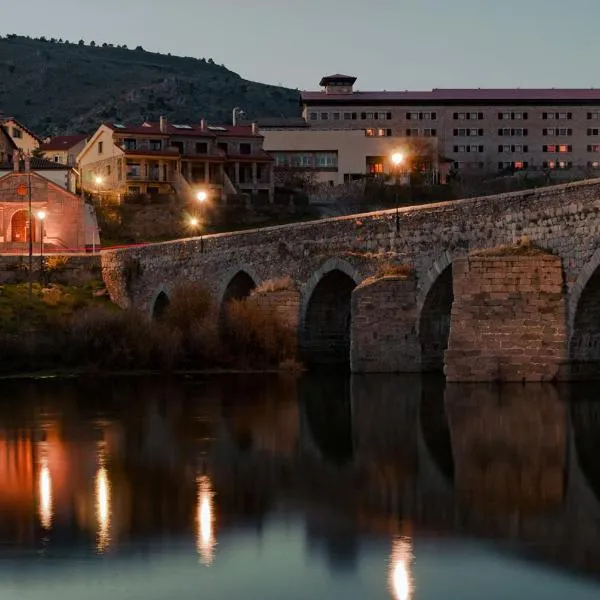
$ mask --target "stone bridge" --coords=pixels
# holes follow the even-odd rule
[[[297,331],[302,358],[308,363],[349,363],[354,372],[411,372],[444,369],[449,380],[549,380],[593,375],[600,360],[600,179],[522,192],[364,214],[241,232],[213,235],[102,253],[103,275],[112,299],[122,307],[130,307],[152,316],[164,309],[174,288],[182,282],[200,282],[211,290],[220,307],[233,298],[258,297],[263,307],[280,312]],[[292,285],[283,290],[272,284],[289,277]]]

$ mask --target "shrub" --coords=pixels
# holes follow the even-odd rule
[[[256,367],[277,366],[289,359],[294,359],[296,355],[296,337],[291,329],[280,322],[274,314],[267,313],[248,299],[231,301],[226,308],[226,317],[223,324],[225,341],[228,349],[232,356],[239,364]]]

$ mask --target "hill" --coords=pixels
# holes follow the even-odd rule
[[[103,43],[65,42],[58,40],[34,39],[11,34],[0,38],[0,110],[7,116],[15,116],[40,135],[52,135],[78,132],[85,133],[95,129],[102,120],[139,121],[145,119],[156,120],[161,114],[175,121],[198,122],[203,117],[213,122],[230,123],[233,107],[240,106],[249,118],[264,116],[296,116],[299,111],[298,93],[290,89],[248,81],[210,59],[179,57],[148,52],[140,47],[134,50]]]

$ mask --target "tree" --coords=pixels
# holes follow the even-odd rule
[[[82,39],[80,39],[78,43],[79,46],[83,46],[85,45],[85,41]]]
[[[93,39],[90,43],[90,47],[95,47],[96,45],[95,41]]]
[[[38,147],[37,147],[32,151],[31,156],[34,158],[44,158],[44,154],[42,150]]]

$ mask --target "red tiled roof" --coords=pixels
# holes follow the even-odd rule
[[[430,91],[378,91],[356,92],[349,94],[334,94],[323,92],[302,92],[301,97],[304,102],[336,102],[340,103],[351,102],[355,104],[387,101],[391,102],[414,103],[425,102],[432,103],[437,101],[445,103],[478,102],[548,102],[600,102],[600,88],[580,89],[561,89],[557,88],[543,89],[536,89],[514,88],[512,89],[434,89]]]
[[[40,149],[43,151],[50,151],[67,150],[75,146],[81,142],[87,140],[87,135],[71,135],[69,136],[56,136],[50,139],[50,141],[40,145]]]
[[[199,124],[190,124],[183,127],[179,127],[169,122],[164,132],[160,131],[160,123],[152,123],[137,125],[106,123],[105,125],[111,129],[116,133],[131,134],[143,134],[157,136],[180,136],[203,137],[262,137],[259,133],[253,134],[251,125],[227,126],[218,126],[207,124],[204,128]]]

